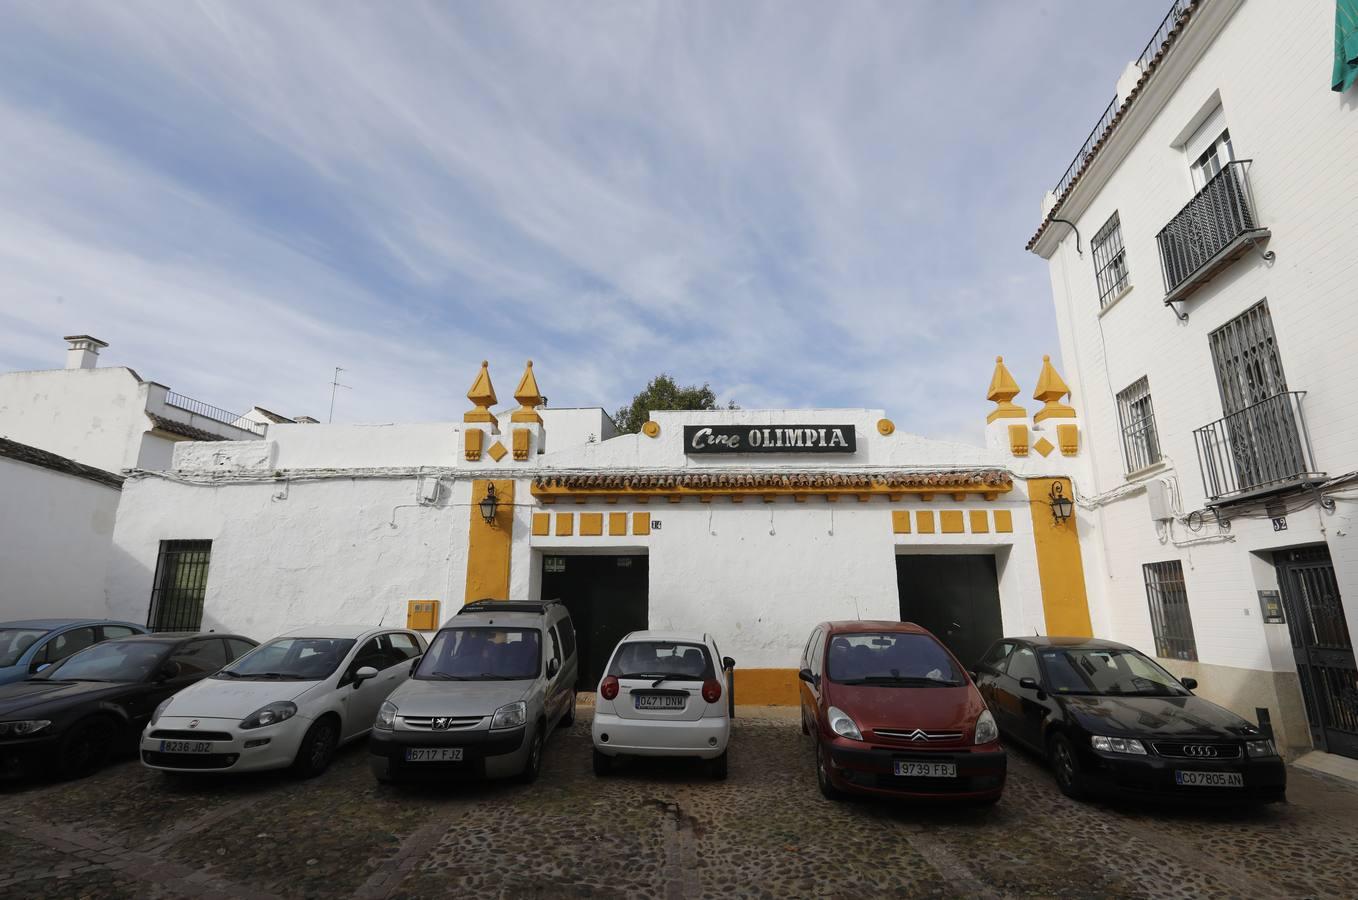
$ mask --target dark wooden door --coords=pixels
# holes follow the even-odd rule
[[[579,666],[576,686],[578,690],[594,691],[602,677],[610,655],[620,639],[630,632],[648,629],[648,557],[644,555],[600,556],[544,555],[541,598],[546,599],[561,599],[570,612],[577,635]]]
[[[901,620],[913,622],[928,629],[945,644],[966,667],[973,668],[988,648],[1002,636],[1002,629],[995,557],[989,554],[967,555],[922,555],[906,554],[896,556]]]
[[[1358,759],[1358,669],[1344,610],[1328,548],[1321,546],[1277,553],[1280,583],[1296,662],[1313,741],[1317,748]]]

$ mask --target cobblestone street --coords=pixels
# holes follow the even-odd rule
[[[1009,783],[1003,800],[994,810],[939,810],[872,801],[829,803],[816,791],[810,746],[786,711],[741,709],[727,782],[714,782],[688,765],[633,764],[602,780],[590,772],[587,708],[575,725],[549,741],[542,777],[534,787],[506,784],[385,788],[372,781],[362,743],[343,751],[329,773],[309,783],[282,777],[166,778],[128,760],[77,783],[8,786],[0,796],[0,895],[17,897],[344,896],[633,897],[827,896],[1024,897],[1350,897],[1358,895],[1358,791],[1293,769],[1288,804],[1254,810],[1220,812],[1077,804],[1061,796],[1041,764],[1011,749]]]

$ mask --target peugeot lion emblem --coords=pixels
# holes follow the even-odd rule
[[[200,721],[196,719],[192,720],[188,723],[188,728],[192,729],[198,727]]]
[[[1184,749],[1185,755],[1196,757],[1217,757],[1217,750],[1215,747],[1206,745],[1187,745]]]
[[[446,730],[449,726],[450,721],[448,717],[433,717],[431,723],[431,728],[434,730]]]

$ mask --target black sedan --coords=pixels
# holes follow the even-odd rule
[[[24,681],[0,686],[0,774],[11,775],[41,770],[65,776],[84,775],[99,768],[113,752],[134,750],[138,736],[158,705],[174,693],[212,673],[257,646],[255,641],[236,635],[179,633],[136,636],[103,642],[72,655]]]
[[[973,675],[1004,736],[1047,756],[1061,791],[1076,799],[1095,793],[1124,793],[1203,800],[1270,802],[1285,799],[1286,769],[1270,736],[1236,714],[1191,693],[1197,682],[1189,677],[1180,681],[1139,651],[1115,642],[1081,638],[1035,637],[999,640],[990,648]]]

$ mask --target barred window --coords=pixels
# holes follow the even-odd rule
[[[154,581],[148,625],[152,631],[197,631],[201,627],[212,541],[162,541]]]
[[[1143,377],[1117,395],[1118,406],[1127,471],[1134,472],[1156,463],[1161,459],[1150,391],[1147,377]]]
[[[1177,560],[1143,564],[1143,571],[1157,655],[1162,658],[1193,661],[1197,660],[1196,646],[1181,562]]]
[[[1104,308],[1127,287],[1129,280],[1125,249],[1121,232],[1119,214],[1115,212],[1105,225],[1094,236],[1092,243],[1097,282],[1100,296],[1100,307]]]

